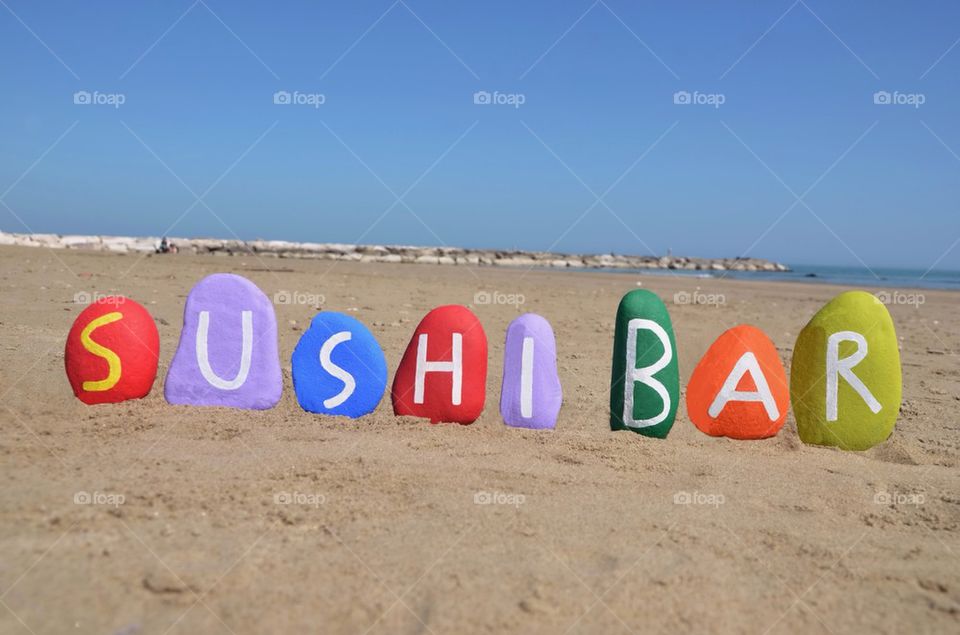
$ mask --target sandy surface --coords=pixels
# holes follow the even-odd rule
[[[619,298],[639,281],[666,299],[675,323],[683,385],[712,339],[736,323],[752,322],[772,336],[787,364],[797,332],[838,287],[575,273],[244,258],[179,256],[147,257],[3,247],[0,295],[0,453],[4,486],[0,492],[0,628],[2,633],[527,632],[960,632],[960,367],[956,293],[926,291],[923,306],[891,306],[903,349],[904,406],[892,439],[862,454],[802,445],[791,417],[777,438],[752,443],[708,438],[681,414],[668,440],[609,430],[606,410],[614,315]],[[508,430],[497,415],[505,327],[519,312],[511,305],[475,305],[492,345],[486,412],[474,426],[443,425],[393,417],[386,397],[375,414],[355,422],[306,414],[296,404],[289,377],[289,356],[315,308],[305,305],[277,305],[286,391],[276,410],[257,412],[167,406],[161,383],[178,339],[185,296],[200,277],[221,270],[247,275],[270,296],[279,291],[325,295],[325,310],[349,311],[372,327],[386,353],[391,375],[417,322],[432,307],[447,303],[473,304],[476,292],[524,295],[523,309],[546,315],[557,333],[565,402],[556,432]],[[162,345],[160,377],[148,399],[88,408],[72,397],[63,368],[63,339],[82,306],[73,301],[77,292],[121,292],[145,304],[158,321]],[[726,300],[721,306],[674,305],[673,294],[699,287]],[[74,503],[77,492],[97,493],[104,503],[124,497],[123,505]],[[675,504],[675,496],[687,492],[701,504]],[[475,504],[486,493],[501,504]],[[275,503],[286,492],[298,503]]]

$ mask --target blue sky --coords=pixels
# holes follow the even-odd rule
[[[7,231],[228,237],[541,249],[578,252],[665,253],[710,256],[750,255],[797,263],[960,269],[960,4],[949,2],[830,3],[822,0],[714,3],[597,1],[541,2],[379,1],[239,3],[217,0],[132,3],[1,1],[0,6],[0,229]],[[492,103],[474,103],[477,91],[487,91]],[[875,103],[875,92],[886,91],[892,103]],[[274,103],[278,91],[301,103]]]

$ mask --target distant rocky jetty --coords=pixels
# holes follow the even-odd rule
[[[183,253],[226,255],[255,255],[263,257],[340,260],[366,262],[439,264],[444,265],[482,265],[487,266],[610,269],[647,269],[721,271],[789,271],[788,267],[782,264],[757,258],[735,258],[715,259],[674,256],[640,256],[609,254],[586,255],[510,250],[469,249],[452,247],[428,247],[389,245],[359,245],[332,243],[308,243],[268,240],[247,241],[201,238],[168,238]],[[0,245],[11,245],[125,253],[154,253],[160,244],[160,238],[42,234],[17,234],[0,232]]]

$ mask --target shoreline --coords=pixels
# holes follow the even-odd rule
[[[960,272],[928,271],[920,276],[903,276],[907,269],[857,269],[834,266],[790,265],[759,258],[699,258],[679,256],[630,256],[610,254],[572,254],[553,252],[397,245],[363,245],[265,240],[248,241],[202,238],[167,238],[180,249],[178,255],[221,256],[395,264],[417,264],[510,269],[528,271],[565,271],[581,273],[615,273],[649,277],[672,277],[709,282],[728,280],[795,284],[802,283],[883,290],[960,291]],[[156,254],[161,238],[141,237],[57,234],[21,234],[0,231],[0,246],[43,248],[61,251],[150,256]]]
[[[721,272],[717,275],[693,271],[532,267],[528,268],[478,265],[440,266],[422,263],[391,263],[309,258],[288,260],[286,264],[270,265],[276,260],[260,260],[253,254],[239,254],[224,263],[223,255],[181,253],[175,255],[135,254],[75,249],[48,250],[0,244],[0,258],[7,258],[12,253],[45,253],[51,264],[57,262],[65,268],[68,277],[49,287],[88,297],[126,292],[124,282],[140,267],[160,268],[183,272],[195,269],[196,274],[183,293],[206,274],[221,272],[237,273],[252,279],[279,306],[304,304],[302,297],[324,297],[323,310],[331,309],[331,295],[326,288],[339,273],[406,277],[410,275],[439,282],[467,275],[476,282],[474,292],[511,295],[521,291],[530,299],[531,284],[564,280],[571,289],[590,289],[596,287],[645,288],[659,293],[672,312],[686,305],[696,308],[717,308],[742,292],[792,297],[798,294],[820,297],[824,303],[835,295],[855,288],[878,296],[890,310],[903,308],[912,312],[929,302],[949,301],[956,297],[957,290],[946,288],[892,288],[874,284],[845,284],[830,280],[799,277],[788,280],[773,278],[763,272]],[[76,277],[87,279],[88,272],[73,272],[74,263],[105,258],[113,262],[116,257],[129,261],[131,265],[120,265],[119,275],[109,277],[115,283],[85,284]],[[436,293],[450,303],[475,307],[475,294],[447,299],[442,282]],[[313,268],[321,273],[311,284],[295,284],[291,281]],[[343,305],[340,310],[355,311],[356,307],[375,308],[361,297],[355,297],[350,305]],[[505,304],[501,297],[490,297],[489,305]],[[291,299],[277,299],[274,294],[291,295]],[[70,304],[86,304],[89,300],[74,300]],[[522,306],[512,306],[522,312]]]
[[[182,252],[199,255],[208,254],[223,256],[250,255],[279,258],[394,263],[408,263],[565,269],[636,269],[640,270],[790,272],[788,265],[759,258],[701,258],[678,256],[633,256],[614,254],[576,254],[538,251],[424,246],[297,242],[276,240],[237,240],[202,238],[173,238],[167,239]],[[89,235],[43,234],[19,234],[0,231],[0,245],[111,252],[148,254],[156,251],[162,238]]]
[[[629,270],[611,269],[581,269],[577,271],[597,273],[629,274],[647,277],[674,277],[686,280],[701,280],[706,283],[735,280],[749,282],[760,282],[774,284],[783,283],[792,285],[804,284],[875,290],[882,293],[900,293],[907,290],[914,291],[931,291],[960,292],[960,276],[955,280],[946,281],[934,279],[914,278],[897,279],[877,273],[878,278],[870,279],[870,273],[854,276],[845,276],[841,275],[833,277],[829,273],[803,274],[804,270],[820,268],[796,266],[788,272],[740,271],[714,272]]]

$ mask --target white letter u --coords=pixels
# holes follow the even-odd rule
[[[199,320],[196,342],[196,352],[199,368],[203,377],[213,386],[222,390],[235,390],[241,387],[245,382],[249,373],[252,355],[253,337],[252,310],[241,312],[242,326],[242,351],[239,371],[233,379],[228,381],[219,377],[211,368],[208,355],[208,336],[210,316],[208,311],[200,311]]]

